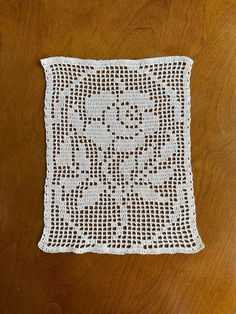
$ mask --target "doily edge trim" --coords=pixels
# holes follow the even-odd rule
[[[90,65],[102,65],[100,66],[109,65],[144,65],[153,63],[172,62],[177,62],[182,61],[186,62],[190,65],[192,65],[194,61],[190,57],[186,56],[171,56],[155,57],[151,58],[135,59],[101,59],[86,59],[70,57],[58,56],[50,56],[52,57],[48,57],[40,59],[40,61],[43,67],[60,62],[72,63]]]
[[[113,248],[115,249],[109,248],[89,248],[79,249],[75,248],[58,246],[59,247],[48,247],[47,244],[42,241],[39,241],[38,244],[39,249],[46,253],[73,253],[77,254],[94,253],[103,254],[126,255],[130,254],[149,255],[172,254],[179,254],[177,253],[186,254],[192,254],[197,253],[205,248],[204,244],[199,237],[196,247],[192,248],[174,248],[150,249],[145,249],[141,250],[135,249],[121,249]]]

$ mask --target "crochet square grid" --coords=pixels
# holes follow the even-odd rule
[[[197,230],[190,158],[190,76],[193,61],[187,57],[180,56],[134,60],[88,60],[60,57],[53,57],[40,60],[46,75],[45,119],[47,146],[47,175],[45,185],[44,231],[38,245],[44,252],[70,252],[81,253],[90,252],[120,254],[134,253],[145,254],[176,253],[193,253],[201,250],[204,246]]]

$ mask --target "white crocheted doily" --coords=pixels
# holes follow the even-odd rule
[[[201,250],[204,246],[197,231],[190,156],[190,76],[192,59],[182,56],[134,60],[88,60],[60,57],[52,57],[41,60],[46,77],[45,116],[47,147],[47,175],[45,185],[45,198],[44,229],[42,237],[38,245],[44,252],[70,252],[81,253],[90,252],[120,254],[134,253],[145,254],[176,253],[193,253]]]

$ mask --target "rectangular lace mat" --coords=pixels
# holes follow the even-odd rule
[[[120,254],[134,253],[145,254],[178,253],[193,253],[203,249],[204,245],[197,231],[190,154],[190,77],[192,62],[190,58],[182,56],[134,60],[88,60],[60,57],[52,57],[41,60],[46,76],[45,119],[47,147],[47,175],[45,185],[45,205],[43,234],[38,245],[44,252],[70,252],[81,253],[90,252]]]

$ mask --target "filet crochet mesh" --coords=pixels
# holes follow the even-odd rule
[[[190,74],[193,61],[187,57],[170,57],[136,60],[85,60],[61,57],[52,57],[41,60],[46,76],[45,117],[47,144],[47,174],[45,186],[45,197],[44,228],[39,247],[45,252],[73,252],[78,253],[91,252],[121,254],[131,253],[148,254],[173,253],[193,253],[201,250],[204,246],[197,231],[190,156]]]

